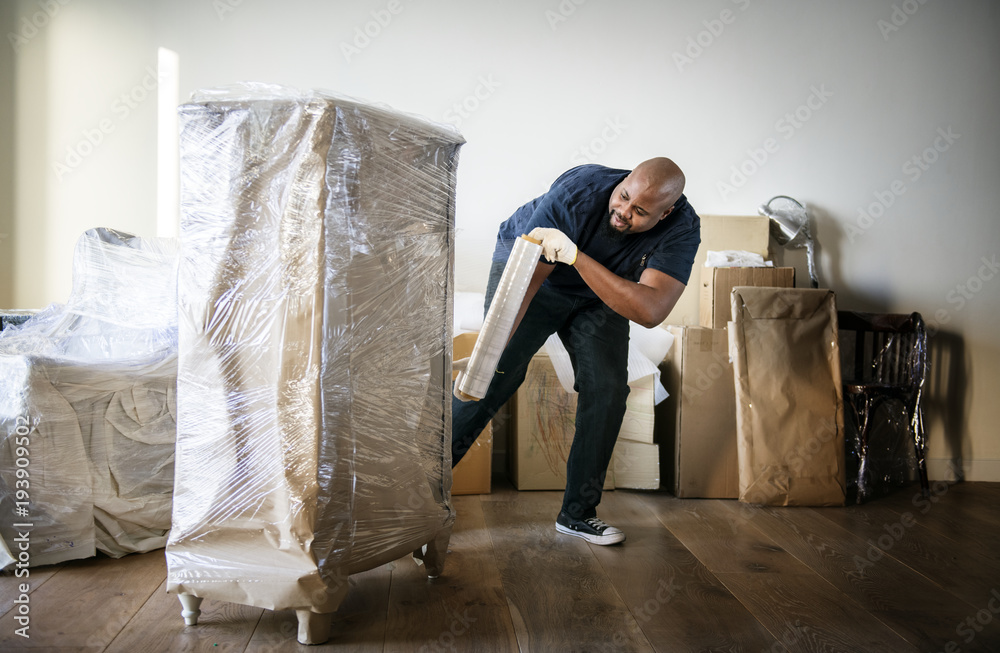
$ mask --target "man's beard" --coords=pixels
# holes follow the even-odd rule
[[[612,224],[612,217],[613,213],[610,211],[602,225],[601,232],[608,240],[615,241],[619,241],[623,239],[628,235],[627,231],[618,231]]]

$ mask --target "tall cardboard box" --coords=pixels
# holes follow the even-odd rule
[[[673,473],[667,484],[679,498],[737,498],[739,490],[735,396],[732,366],[728,356],[728,335],[726,329],[668,326],[667,330],[676,337],[662,368],[664,384],[670,396],[657,407],[656,433],[662,454],[661,467]]]
[[[452,471],[453,482],[451,491],[452,495],[487,494],[491,493],[492,456],[493,444],[493,430],[491,421]],[[474,333],[463,333],[453,338],[453,361],[470,356],[478,334]],[[453,381],[457,374],[453,372]]]
[[[739,501],[767,505],[844,505],[846,487],[842,392],[835,295],[831,290],[736,287],[732,294],[734,320],[729,339],[735,379],[740,489]]]
[[[732,289],[737,286],[773,287],[793,288],[795,284],[795,267],[712,267],[701,269],[700,326],[714,328],[725,328],[732,318],[731,299]]]

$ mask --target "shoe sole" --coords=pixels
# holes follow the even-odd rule
[[[591,535],[577,531],[556,522],[556,530],[559,532],[581,538],[593,544],[605,546],[619,543],[625,540],[625,535],[621,532],[609,535],[597,536]]]

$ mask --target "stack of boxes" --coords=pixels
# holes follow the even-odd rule
[[[676,338],[661,368],[670,397],[656,408],[656,431],[661,453],[661,464],[667,472],[664,484],[679,497],[737,498],[739,494],[735,389],[733,370],[729,357],[728,322],[732,319],[730,297],[733,286],[761,286],[794,287],[794,268],[704,268],[707,251],[744,250],[768,258],[769,222],[764,216],[702,216],[702,244],[696,256],[691,278],[692,285],[697,284],[698,293],[685,292],[669,319],[680,324],[666,327]]]

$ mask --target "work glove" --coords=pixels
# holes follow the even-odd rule
[[[453,372],[462,372],[466,371],[470,358],[471,357],[467,357],[456,360],[453,360]],[[461,401],[466,402],[471,399],[467,396],[459,392],[457,378],[453,384],[453,396]]]
[[[544,257],[551,263],[560,262],[569,265],[574,265],[577,259],[578,247],[560,230],[553,228],[536,227],[527,235],[531,238],[541,241]]]

